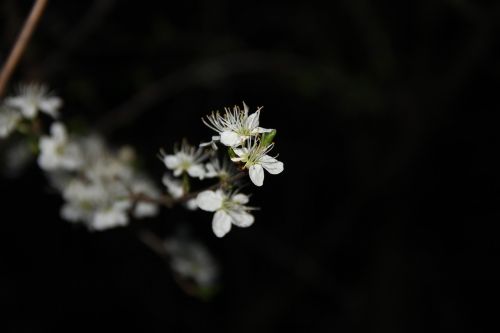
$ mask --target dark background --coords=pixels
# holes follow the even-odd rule
[[[252,188],[252,203],[262,207],[250,229],[234,228],[224,239],[216,239],[210,228],[211,215],[203,212],[163,211],[159,218],[142,223],[162,236],[172,234],[177,226],[185,224],[214,252],[222,267],[222,290],[208,303],[189,296],[177,287],[166,264],[146,247],[126,228],[94,234],[59,219],[60,197],[52,192],[35,164],[18,179],[2,180],[0,295],[7,332],[86,332],[104,328],[113,331],[126,328],[143,332],[187,332],[214,329],[220,332],[274,332],[280,328],[296,328],[313,332],[481,332],[498,316],[496,291],[498,258],[493,252],[498,236],[494,227],[499,221],[498,110],[500,6],[497,1],[386,1],[350,0],[324,2],[215,1],[53,1],[49,6],[12,83],[33,80],[47,82],[65,101],[64,120],[101,129],[113,144],[132,144],[144,159],[144,165],[159,182],[164,169],[155,154],[184,137],[195,143],[212,135],[199,119],[213,110],[245,102],[253,108],[263,105],[261,125],[278,129],[276,149],[286,166],[283,175],[267,176],[263,189]],[[3,0],[0,7],[1,60],[6,56],[32,2]]]

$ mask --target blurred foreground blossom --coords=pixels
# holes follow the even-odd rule
[[[6,98],[4,103],[8,106],[18,109],[26,119],[32,119],[36,117],[39,111],[47,114],[54,118],[59,117],[59,110],[62,105],[62,100],[58,97],[51,95],[46,85],[33,83],[28,84],[20,85],[17,90],[17,94]]]

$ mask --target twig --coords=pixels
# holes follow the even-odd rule
[[[20,34],[17,39],[11,52],[0,73],[0,97],[2,96],[9,81],[21,57],[24,52],[29,41],[40,19],[47,4],[48,0],[36,0],[28,17],[25,22]]]

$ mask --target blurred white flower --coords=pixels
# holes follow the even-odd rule
[[[220,159],[216,158],[212,158],[211,161],[205,164],[206,173],[205,176],[207,178],[215,178],[226,179],[230,177],[234,172],[235,171],[233,165],[228,163],[226,158],[221,164]]]
[[[180,149],[174,148],[174,154],[166,154],[162,153],[161,158],[168,169],[173,170],[173,174],[177,177],[181,175],[185,172],[191,177],[196,178],[203,179],[205,175],[205,171],[203,165],[203,161],[209,156],[200,148],[195,148],[184,141],[182,144]]]
[[[168,174],[164,174],[163,178],[162,179],[162,183],[166,186],[167,190],[167,192],[173,197],[171,198],[177,199],[183,196],[184,194],[184,190],[182,184],[182,182],[178,180],[171,177]]]
[[[50,172],[52,183],[63,192],[63,196],[66,202],[61,210],[61,216],[68,221],[85,223],[90,230],[102,230],[114,227],[123,226],[128,223],[130,213],[137,218],[151,217],[158,213],[158,204],[140,201],[134,205],[129,193],[142,193],[151,197],[160,197],[160,192],[149,179],[135,171],[132,165],[135,154],[128,146],[115,152],[111,151],[99,137],[89,136],[77,141],[82,152],[83,161],[81,169],[78,174],[69,177],[67,173],[57,172]]]
[[[62,105],[62,101],[59,97],[53,96],[49,93],[47,86],[39,84],[33,84],[20,85],[16,96],[7,97],[5,100],[6,105],[19,109],[19,110],[25,118],[31,119],[36,117],[39,111],[43,112],[56,119],[59,115],[58,111]]]
[[[164,243],[165,250],[166,250],[170,257],[170,265],[173,271],[184,279],[191,279],[199,286],[205,288],[213,287],[216,283],[218,275],[218,268],[215,261],[207,249],[201,244],[193,240],[177,237],[167,239]]]
[[[69,140],[67,134],[65,127],[62,123],[57,122],[52,124],[50,131],[52,136],[42,136],[39,142],[40,154],[38,158],[38,163],[41,168],[48,171],[57,169],[72,170],[77,170],[82,164],[82,154],[79,147],[76,143]]]
[[[184,196],[185,194],[184,189],[182,185],[182,182],[178,180],[171,177],[167,174],[165,174],[162,179],[162,183],[166,186],[167,190],[167,191],[174,199],[178,199]],[[196,203],[196,199],[191,199],[186,202],[185,203],[185,207],[190,210],[194,210],[198,209],[198,207]]]
[[[207,116],[207,120],[203,119],[202,120],[207,126],[219,134],[219,136],[213,136],[211,142],[203,143],[202,146],[210,144],[214,145],[214,141],[220,140],[220,142],[227,146],[236,147],[244,143],[249,138],[258,134],[272,131],[272,129],[266,129],[259,126],[260,107],[257,111],[250,115],[248,115],[249,111],[248,106],[243,102],[243,111],[237,105],[231,111],[229,108],[225,108],[224,116],[217,112]]]
[[[5,138],[9,136],[13,132],[20,120],[21,116],[18,111],[8,107],[0,106],[0,138]]]
[[[149,197],[156,198],[160,196],[160,192],[153,183],[146,179],[137,179],[139,180],[134,180],[131,186],[132,193],[142,193],[148,195]],[[159,210],[158,205],[153,203],[141,201],[136,203],[136,205],[133,211],[133,216],[137,218],[142,218],[156,216]]]
[[[248,212],[254,209],[254,208],[246,206],[249,200],[248,196],[240,193],[227,194],[220,190],[215,191],[207,190],[198,194],[196,201],[199,208],[206,211],[215,212],[212,222],[212,227],[214,234],[218,237],[222,237],[231,230],[231,225],[233,224],[239,227],[248,227],[252,225],[254,221],[254,217]]]
[[[262,145],[259,140],[249,140],[247,146],[242,148],[234,148],[233,150],[237,157],[230,158],[232,161],[244,163],[244,168],[248,168],[251,181],[257,186],[262,186],[264,179],[264,169],[271,174],[280,174],[284,169],[284,164],[273,157],[266,154],[273,148],[274,144],[267,146]]]

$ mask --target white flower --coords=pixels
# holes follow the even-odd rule
[[[178,177],[185,172],[190,176],[196,178],[203,179],[205,175],[205,171],[202,163],[209,155],[204,154],[202,149],[190,146],[187,142],[183,142],[180,149],[174,148],[174,154],[166,155],[163,152],[161,157],[167,168],[173,171],[174,176]]]
[[[168,193],[173,197],[171,198],[177,199],[183,196],[184,194],[184,190],[182,184],[182,182],[176,179],[174,179],[167,174],[165,174],[162,179],[162,183],[166,186]]]
[[[155,187],[153,183],[146,179],[138,179],[133,182],[131,186],[131,190],[135,193],[142,193],[154,198],[161,196],[160,195],[160,191]],[[134,217],[139,218],[149,217],[156,216],[159,210],[158,205],[153,203],[141,201],[137,203],[133,212]]]
[[[205,165],[206,172],[205,177],[208,178],[213,178],[217,177],[221,179],[226,179],[230,177],[234,172],[233,168],[231,168],[232,164],[227,163],[228,160],[226,159],[221,163],[218,158],[213,158],[211,161],[206,164]]]
[[[84,222],[90,230],[101,230],[126,225],[129,220],[129,213],[138,219],[158,214],[158,208],[157,204],[142,201],[135,204],[130,196],[130,192],[143,193],[151,197],[158,197],[160,192],[149,179],[135,171],[132,166],[134,153],[129,148],[121,149],[116,152],[111,151],[102,140],[94,136],[82,138],[77,141],[82,154],[82,164],[79,174],[64,173],[59,170],[49,172],[55,186],[63,192],[63,196],[66,202],[61,210],[61,215],[64,219],[74,222]]]
[[[200,209],[211,212],[215,212],[212,222],[212,227],[213,231],[217,237],[222,237],[230,231],[232,223],[233,224],[240,227],[248,227],[252,225],[254,221],[254,217],[248,212],[253,209],[255,209],[244,205],[249,201],[248,196],[239,193],[227,194],[221,190],[213,191],[207,190],[198,194],[196,201]]]
[[[162,179],[162,183],[166,186],[167,190],[167,191],[174,199],[178,199],[184,196],[185,192],[181,181],[174,179],[167,174],[165,174]],[[196,199],[191,199],[186,202],[185,203],[185,207],[189,210],[196,210],[198,207],[196,203]]]
[[[26,85],[21,85],[18,90],[18,95],[13,97],[9,97],[5,99],[6,105],[19,109],[22,114],[25,118],[31,119],[37,116],[39,110],[55,118],[58,118],[58,111],[62,104],[62,100],[55,96],[50,95],[48,89],[45,85],[35,84],[28,84]]]
[[[13,131],[15,129],[21,118],[21,116],[18,111],[12,109],[7,107],[0,106],[0,138],[5,138],[9,136]]]
[[[178,237],[174,238],[170,238],[165,241],[164,246],[170,257],[170,264],[173,271],[177,274],[184,278],[191,279],[200,287],[213,287],[216,282],[218,275],[218,267],[213,258],[205,247],[201,244],[192,240]]]
[[[56,122],[52,124],[50,131],[52,136],[42,136],[39,143],[40,150],[40,154],[38,158],[38,163],[41,168],[45,170],[54,170],[58,169],[71,170],[77,170],[82,164],[82,159],[81,152],[78,145],[76,143],[69,141],[64,124]]]
[[[91,229],[99,231],[120,226],[125,226],[128,222],[128,217],[127,212],[130,207],[130,202],[126,201],[116,201],[111,206],[104,210],[96,212],[89,226]]]
[[[272,131],[272,129],[266,129],[259,126],[260,107],[257,111],[250,115],[248,115],[249,110],[247,105],[243,103],[244,110],[242,110],[236,105],[231,112],[230,108],[225,108],[225,114],[222,116],[217,112],[207,116],[207,120],[203,119],[203,122],[211,129],[219,133],[219,136],[212,137],[212,141],[201,145],[204,146],[219,140],[226,146],[235,147],[241,145],[249,138],[258,134]]]
[[[230,158],[232,161],[244,163],[244,168],[249,169],[249,175],[252,182],[257,186],[262,186],[264,179],[264,169],[268,171],[271,174],[280,174],[284,169],[284,164],[273,157],[266,154],[273,148],[274,144],[267,146],[263,146],[261,142],[257,140],[250,140],[246,148],[234,148],[233,150],[237,157]]]

